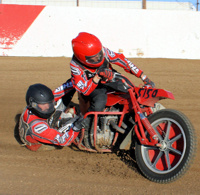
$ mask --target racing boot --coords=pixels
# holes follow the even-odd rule
[[[90,136],[92,125],[93,120],[93,116],[89,115],[91,116],[87,116],[84,120],[82,124],[84,129],[85,129],[84,134],[84,139],[83,139],[85,147],[90,148],[88,149],[92,149],[93,148],[91,143]]]

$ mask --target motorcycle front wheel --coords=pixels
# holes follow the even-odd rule
[[[181,177],[189,168],[195,154],[196,148],[196,141],[195,132],[193,127],[188,118],[182,113],[178,111],[170,109],[164,109],[154,113],[148,118],[152,126],[157,133],[159,137],[160,147],[155,147],[142,145],[138,142],[136,142],[135,147],[135,151],[136,161],[139,168],[144,176],[148,179],[154,182],[161,183],[168,183],[173,181]]]

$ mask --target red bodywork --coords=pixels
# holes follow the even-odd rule
[[[147,88],[141,88],[137,87],[129,86],[128,93],[119,92],[113,93],[108,93],[106,107],[110,107],[117,104],[123,105],[123,110],[120,112],[89,112],[85,114],[84,119],[89,115],[94,115],[94,149],[89,149],[84,146],[82,142],[84,135],[84,130],[82,128],[81,137],[78,143],[76,141],[75,143],[81,150],[85,150],[95,152],[112,152],[112,149],[102,149],[97,146],[96,142],[97,124],[97,120],[99,115],[119,115],[121,116],[117,127],[121,127],[124,117],[124,115],[130,112],[135,112],[135,118],[133,119],[136,125],[134,125],[134,130],[141,144],[155,146],[158,142],[158,138],[156,133],[146,117],[143,115],[144,111],[148,115],[153,113],[150,107],[154,107],[154,104],[160,100],[168,98],[169,99],[175,99],[172,93],[163,89]],[[112,146],[114,146],[117,140],[119,133],[116,131]],[[145,131],[146,129],[150,136],[150,141],[146,138]],[[144,105],[143,107],[140,105]]]

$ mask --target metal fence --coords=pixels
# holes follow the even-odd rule
[[[144,9],[165,10],[188,10],[199,11],[199,2],[200,0],[0,0],[0,3],[7,4],[15,4],[36,5],[42,5],[63,6],[68,6],[89,7],[110,8],[118,8],[139,9]]]

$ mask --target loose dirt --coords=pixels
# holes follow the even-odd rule
[[[64,82],[70,77],[69,58],[59,58],[5,57],[0,57],[0,75],[1,79],[0,90],[1,91],[0,98],[1,109],[0,116],[1,121],[0,132],[0,194],[13,195],[46,194],[50,195],[61,194],[160,194],[199,194],[200,188],[200,165],[199,143],[196,157],[189,171],[181,179],[169,184],[159,184],[151,182],[143,177],[138,170],[135,162],[126,154],[100,154],[84,152],[80,151],[73,147],[66,147],[62,150],[50,151],[32,152],[21,146],[18,142],[16,134],[16,119],[23,110],[25,106],[25,94],[29,85],[35,83],[42,83],[54,89]],[[133,62],[147,74],[151,80],[155,82],[157,88],[163,88],[172,92],[175,96],[175,100],[162,100],[161,102],[165,107],[179,110],[188,116],[195,128],[198,141],[200,134],[199,124],[200,120],[200,84],[199,80],[200,72],[200,60],[149,59],[129,59]],[[115,67],[117,70],[123,73],[131,79],[135,84],[139,85],[142,81],[132,75],[125,73],[123,69]],[[77,104],[77,94],[72,100]]]

